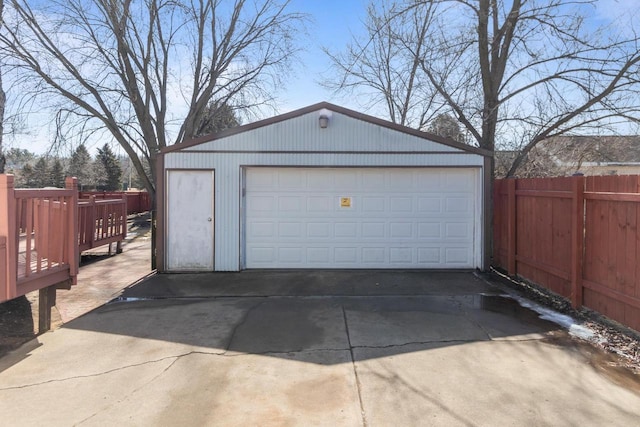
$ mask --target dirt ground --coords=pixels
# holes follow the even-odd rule
[[[28,294],[0,304],[0,357],[19,347],[37,336],[39,308],[38,302],[39,292],[35,291]],[[150,235],[150,214],[129,215],[128,222],[128,235],[126,241],[132,241],[141,236]],[[108,246],[104,246],[82,254],[80,267],[108,257]],[[52,314],[52,330],[63,324],[54,307]],[[110,256],[126,256],[126,245],[124,253]],[[113,247],[115,253],[115,243]]]

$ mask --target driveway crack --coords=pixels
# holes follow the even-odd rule
[[[155,381],[162,376],[172,368],[178,360],[184,356],[188,355],[193,353],[189,353],[183,355],[175,356],[173,361],[160,372],[148,381],[136,388],[119,399],[117,401],[110,404],[82,420],[74,424],[74,426],[80,425],[88,421],[96,416],[101,413],[125,401],[130,396],[134,394]]]
[[[248,319],[249,315],[256,309],[264,303],[264,301],[261,301],[248,308],[246,312],[242,318],[233,328],[229,336],[229,340],[224,353],[227,353],[230,349],[237,332],[239,328],[245,324]]]
[[[354,352],[354,347],[352,346],[346,312],[344,306],[341,306],[343,314],[345,329],[346,334],[349,347],[349,351],[350,355],[357,388],[359,403],[361,411],[362,421],[362,425],[365,427],[367,426],[366,414],[364,408],[361,390],[361,384],[357,368],[355,361]]]
[[[217,355],[222,356],[225,352],[212,352],[192,351],[186,353],[168,356],[148,361],[122,366],[105,371],[91,374],[73,376],[69,377],[52,379],[36,383],[25,384],[19,386],[1,387],[0,391],[5,391],[23,389],[49,384],[63,382],[80,379],[90,378],[94,378],[102,376],[132,368],[158,363],[171,359],[175,359],[161,374],[165,373],[177,360],[183,357],[195,354]]]

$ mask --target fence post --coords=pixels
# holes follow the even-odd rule
[[[507,271],[509,275],[514,276],[517,274],[516,263],[516,249],[517,245],[516,226],[516,188],[517,180],[513,178],[506,179],[507,191],[507,210],[506,214],[507,218]]]
[[[118,240],[116,243],[116,254],[122,253],[122,242],[126,239],[127,231],[128,204],[128,197],[126,193],[123,193],[122,196],[123,203],[124,203],[122,211],[122,221],[121,225],[122,233],[122,240]]]
[[[584,221],[585,211],[584,200],[585,178],[582,176],[574,176],[572,179],[572,210],[571,214],[572,222],[571,267],[571,298],[572,306],[577,309],[581,307],[583,302],[583,263],[584,253],[583,249],[584,245]]]
[[[79,194],[78,189],[78,180],[74,177],[67,177],[65,180],[65,188],[73,191],[72,197],[69,201],[69,211],[70,213],[68,219],[69,236],[71,237],[68,244],[70,272],[72,283],[72,285],[77,284],[77,278],[79,267],[80,254],[79,245],[79,232],[78,228],[79,216],[79,209],[78,198]]]
[[[4,284],[4,289],[0,291],[0,295],[4,295],[5,299],[12,299],[16,297],[16,293],[18,252],[18,240],[19,238],[16,227],[16,203],[14,189],[14,175],[0,174],[0,235],[6,236],[6,268],[4,272],[0,273],[4,276],[0,284]]]
[[[95,240],[95,236],[97,231],[96,220],[96,212],[95,195],[91,195],[89,198],[89,207],[88,211],[87,220],[89,234],[89,238],[90,248],[94,247]]]

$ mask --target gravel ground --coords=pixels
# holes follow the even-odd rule
[[[617,356],[621,365],[633,371],[636,375],[640,375],[640,332],[630,329],[586,308],[575,310],[568,300],[537,285],[525,281],[515,280],[496,270],[487,275],[487,279],[505,285],[528,299],[574,318],[578,323],[594,332],[594,336],[587,341],[597,347]]]

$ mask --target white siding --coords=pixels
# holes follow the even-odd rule
[[[301,116],[245,132],[240,133],[187,148],[183,151],[289,151],[306,152],[329,151],[403,151],[462,152],[462,150],[439,143],[360,120],[334,112],[327,128],[323,129],[318,126],[318,112],[312,112]]]

